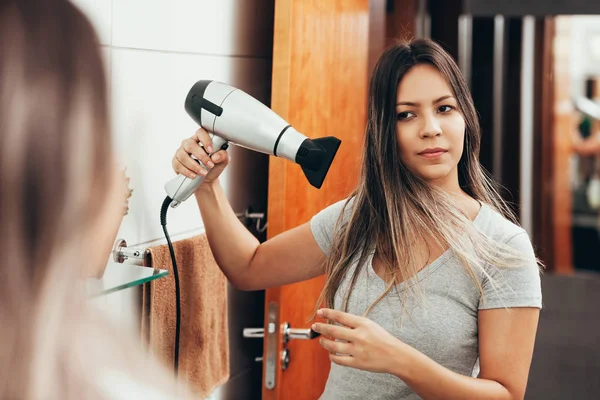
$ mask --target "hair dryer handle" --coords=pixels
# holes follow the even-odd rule
[[[205,176],[201,175],[197,175],[193,180],[181,174],[177,174],[179,175],[165,184],[165,189],[168,195],[172,200],[171,207],[175,208],[190,197],[198,188],[203,183]],[[212,147],[218,151],[227,147],[228,142],[219,136],[213,135],[212,138]],[[203,168],[207,168],[204,164],[198,160],[196,160]]]

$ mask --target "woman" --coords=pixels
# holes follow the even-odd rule
[[[3,258],[0,266],[0,399],[91,399],[174,398],[177,392],[170,379],[173,374],[151,362],[128,334],[112,327],[93,310],[86,299],[81,277],[105,265],[121,219],[125,210],[126,186],[116,166],[111,148],[105,74],[96,35],[87,19],[67,0],[0,0],[0,236]]]
[[[518,399],[524,397],[541,303],[539,267],[526,231],[507,219],[508,211],[479,164],[480,130],[471,96],[455,61],[436,44],[423,39],[392,47],[381,56],[371,79],[368,120],[361,177],[356,189],[349,198],[328,207],[307,223],[259,244],[236,218],[217,179],[229,160],[224,150],[208,156],[198,142],[212,154],[208,132],[200,129],[178,149],[172,163],[177,173],[207,175],[196,196],[213,253],[230,282],[243,289],[254,290],[301,281],[326,273],[327,281],[318,304],[326,303],[318,313],[331,323],[315,323],[312,329],[323,334],[321,344],[330,354],[332,366],[322,399]],[[189,155],[191,153],[210,168],[205,172]]]

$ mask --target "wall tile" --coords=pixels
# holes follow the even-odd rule
[[[150,49],[167,51],[188,52],[215,55],[228,55],[272,58],[273,16],[274,0],[179,0],[175,2],[168,2],[160,0],[117,0],[113,6],[114,23],[113,30],[113,45],[120,47]]]

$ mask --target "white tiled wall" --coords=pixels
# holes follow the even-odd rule
[[[172,177],[171,158],[180,141],[193,134],[197,126],[184,111],[183,104],[186,93],[197,79],[215,79],[234,85],[265,101],[268,97],[270,85],[272,25],[264,18],[272,18],[272,10],[264,9],[272,2],[259,0],[180,0],[173,2],[162,0],[73,0],[89,17],[98,32],[109,75],[113,135],[119,160],[127,169],[134,192],[130,202],[130,213],[124,220],[120,234],[130,244],[141,243],[163,237],[157,214],[165,195],[163,184]],[[201,223],[197,207],[192,199],[169,213],[168,226],[171,234],[197,228]],[[223,178],[226,191],[230,183],[226,172]]]
[[[269,57],[268,48],[264,44],[272,38],[272,32],[264,28],[270,24],[261,24],[264,15],[268,15],[261,1],[251,0],[181,0],[174,1],[157,0],[114,0],[113,11],[112,45],[118,47],[170,51],[229,56]],[[137,21],[135,30],[130,28],[132,21]]]
[[[578,15],[574,16],[558,17],[569,19],[571,24],[570,44],[570,72],[572,87],[572,94],[581,96],[585,94],[585,80],[590,77],[600,76],[600,16],[596,15]]]
[[[130,245],[163,238],[163,234],[159,221],[160,207],[165,196],[164,183],[175,176],[171,168],[172,156],[182,140],[192,135],[197,127],[183,109],[185,95],[194,82],[201,79],[215,79],[238,87],[266,102],[270,91],[273,0],[71,0],[88,16],[98,33],[107,68],[111,105],[113,137],[118,158],[130,177],[133,194],[130,200],[129,214],[124,219],[118,235]],[[98,303],[122,323],[137,327],[137,291],[127,290],[97,299]],[[168,228],[171,235],[199,228],[203,225],[195,202],[193,197],[176,209],[171,209],[168,215]],[[225,190],[240,183],[226,171],[223,178]]]
[[[129,167],[128,171],[134,191],[130,204],[129,224],[123,224],[123,233],[129,243],[139,243],[158,238],[163,234],[157,217],[165,194],[163,184],[173,176],[171,160],[175,150],[183,139],[193,134],[198,127],[183,110],[183,101],[191,85],[198,79],[213,79],[227,82],[253,92],[259,92],[262,88],[256,86],[254,82],[263,82],[263,89],[268,87],[270,60],[227,57],[112,48],[112,73],[113,129],[120,158]],[[193,229],[202,224],[195,201],[191,199],[168,213],[168,226],[171,233]],[[226,191],[230,183],[226,173],[222,180]]]

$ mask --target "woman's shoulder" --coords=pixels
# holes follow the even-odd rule
[[[343,210],[347,210],[345,211],[351,210],[355,201],[355,196],[349,196],[338,201],[334,202],[325,208],[323,211],[329,209],[334,209],[340,212]]]
[[[346,222],[350,216],[354,201],[353,196],[336,202],[328,206],[311,218],[310,222],[311,230],[315,239],[325,254],[329,254],[331,247],[333,244],[337,223],[341,216],[342,225]]]
[[[313,218],[324,222],[330,224],[334,224],[342,213],[343,212],[346,217],[349,215],[353,207],[355,197],[351,196],[335,202],[331,204],[324,208],[316,214]]]
[[[483,203],[480,211],[475,221],[478,228],[491,239],[504,243],[507,243],[516,237],[522,235],[528,238],[527,232],[519,225],[509,219],[493,207],[487,204]]]

